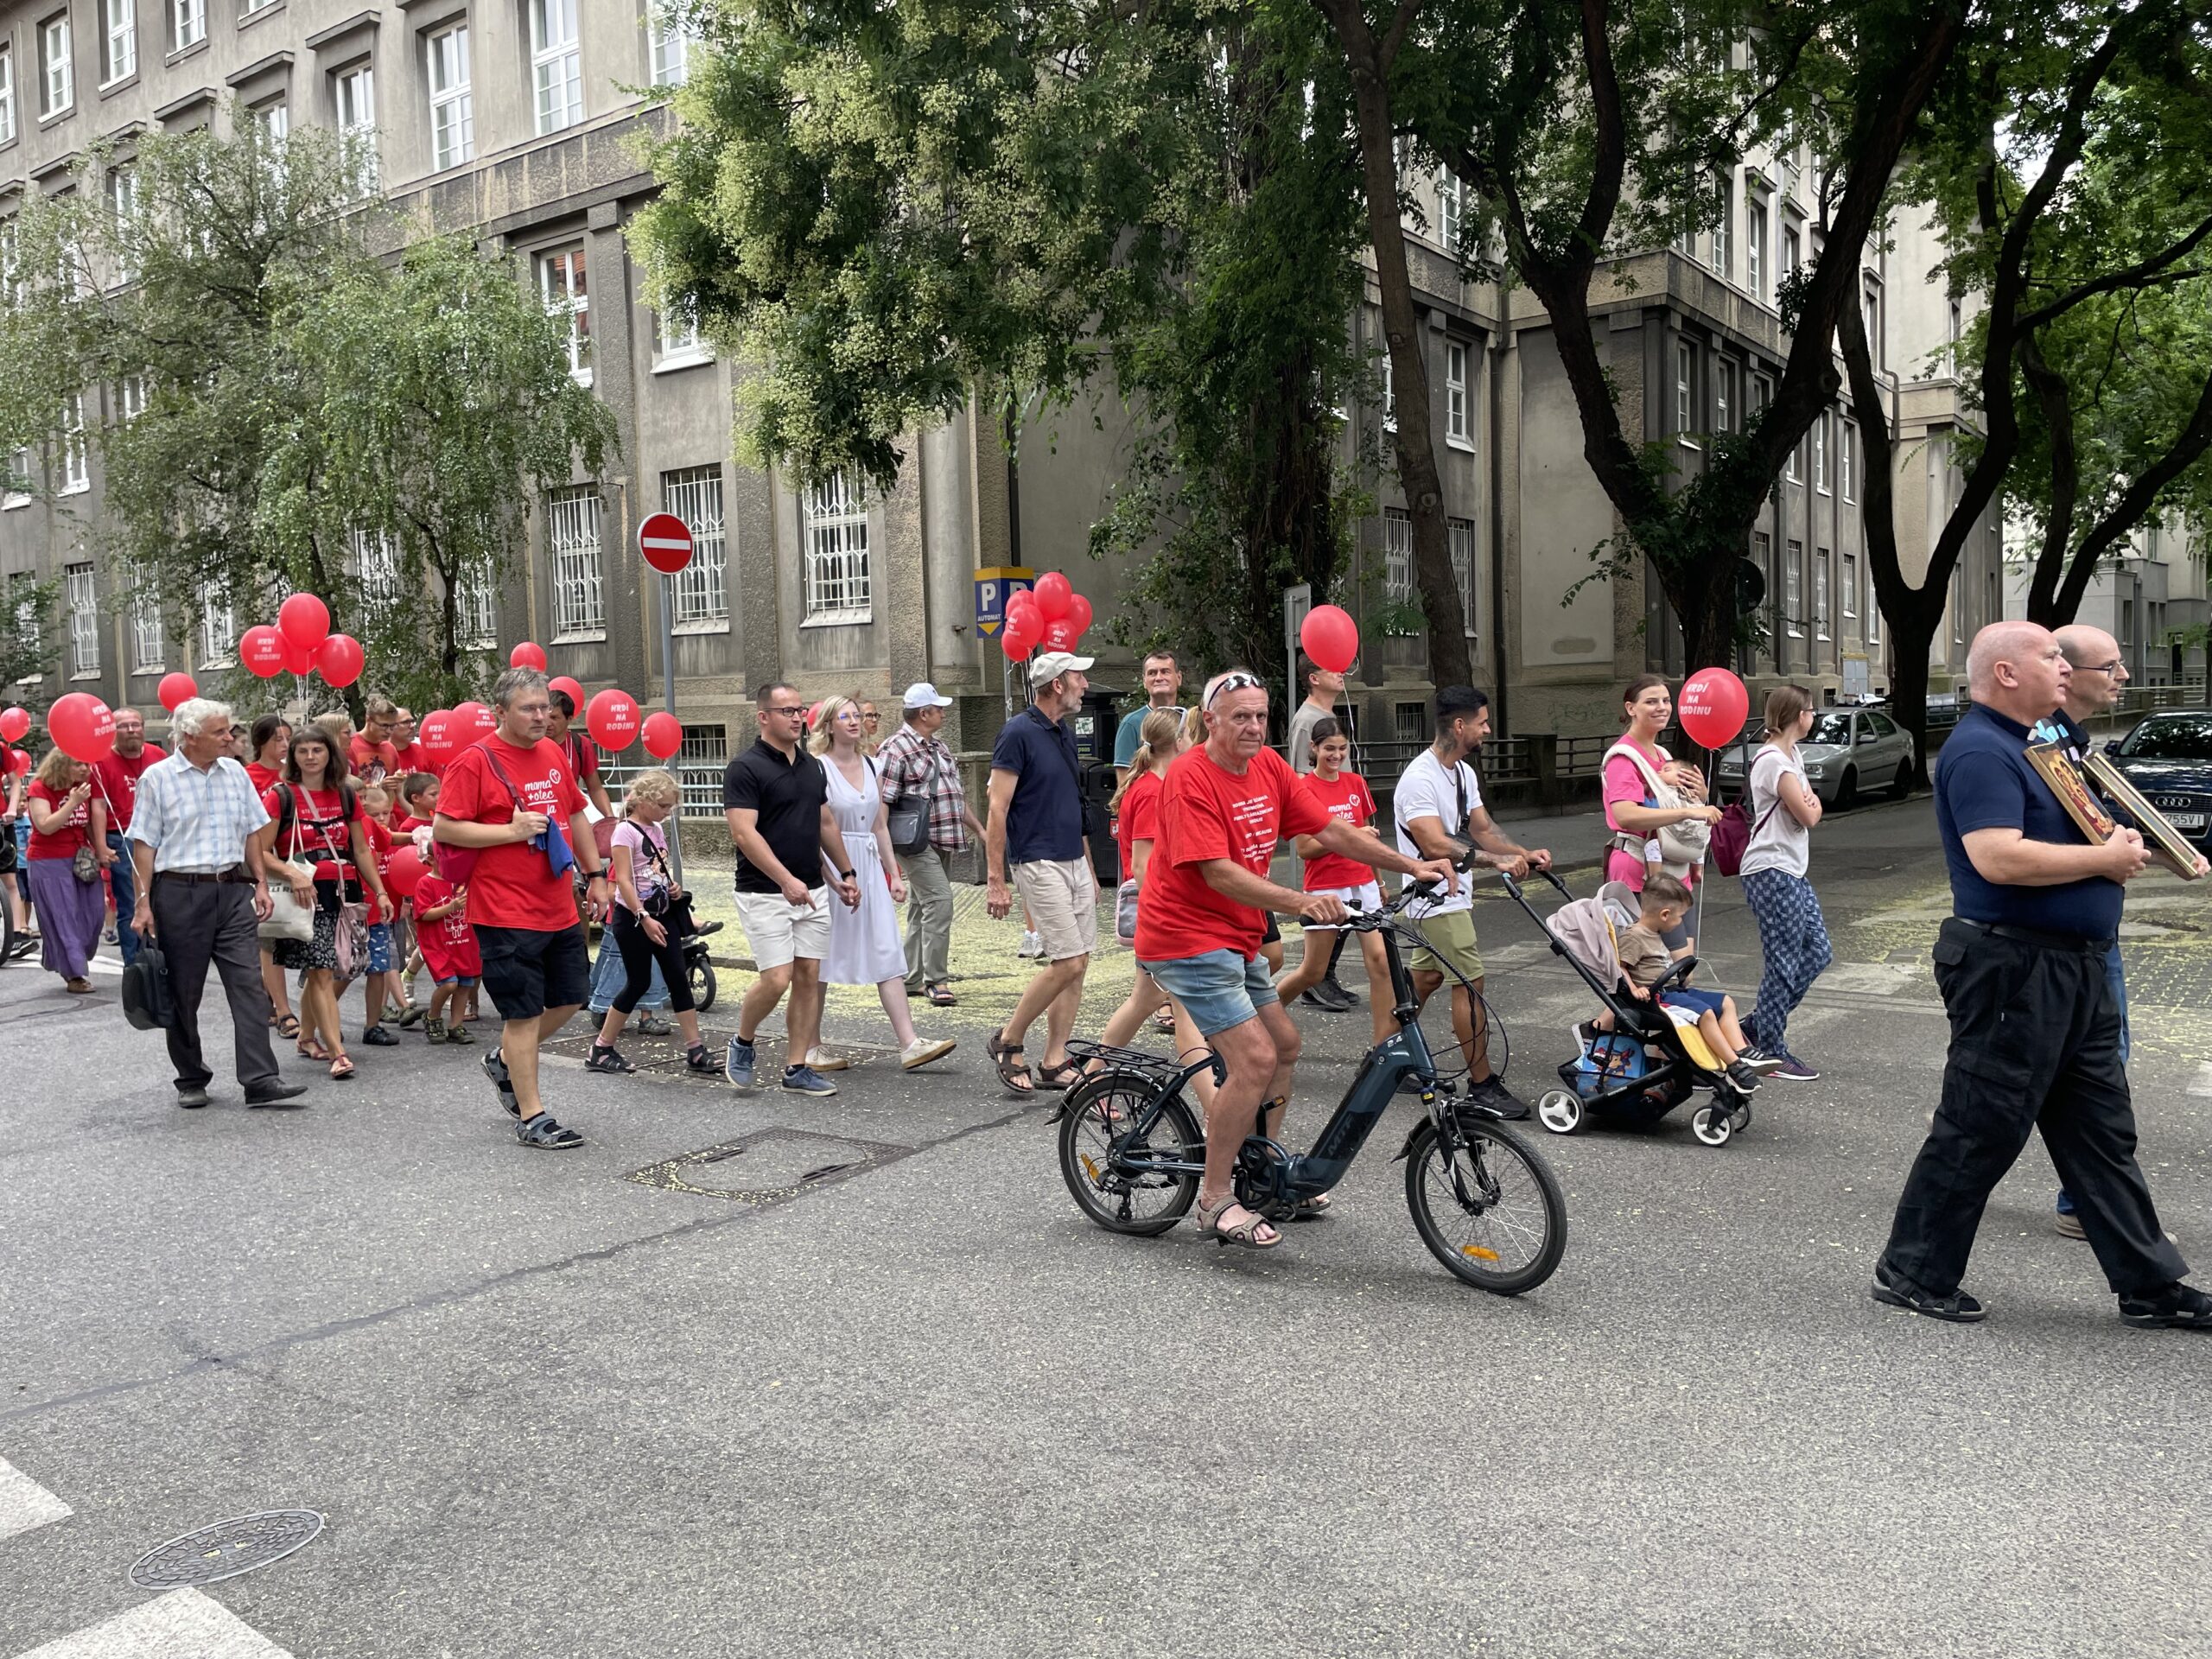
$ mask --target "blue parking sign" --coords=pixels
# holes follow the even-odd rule
[[[976,621],[978,632],[985,638],[995,638],[1004,623],[1006,604],[1014,592],[1030,589],[1033,585],[1033,570],[1026,567],[978,568],[975,572]]]

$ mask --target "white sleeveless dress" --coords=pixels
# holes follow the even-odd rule
[[[830,947],[821,970],[824,983],[872,987],[891,978],[905,978],[907,969],[897,908],[892,898],[873,826],[881,804],[877,787],[879,774],[874,760],[866,761],[867,790],[855,790],[830,757],[822,759],[828,783],[828,803],[836,816],[861,893],[858,907],[849,910],[833,893],[828,899],[831,926]]]

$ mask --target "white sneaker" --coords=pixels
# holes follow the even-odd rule
[[[957,1046],[956,1039],[934,1039],[918,1037],[901,1051],[901,1069],[910,1071],[929,1064],[950,1053]]]
[[[839,1071],[849,1068],[849,1061],[846,1058],[832,1056],[818,1046],[809,1050],[804,1064],[814,1071]]]
[[[1040,935],[1033,931],[1024,931],[1017,953],[1018,958],[1031,959],[1040,957],[1043,954],[1044,949]]]

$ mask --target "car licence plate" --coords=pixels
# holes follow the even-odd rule
[[[2204,830],[2207,820],[2205,813],[2176,813],[2165,815],[2169,823],[2177,830],[2200,833]]]

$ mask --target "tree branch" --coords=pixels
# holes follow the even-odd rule
[[[2164,456],[2134,478],[2118,499],[2092,529],[2075,553],[2059,595],[2055,613],[2063,621],[2075,615],[2102,555],[2146,516],[2164,488],[2212,448],[2212,375],[2208,376],[2190,419]]]

